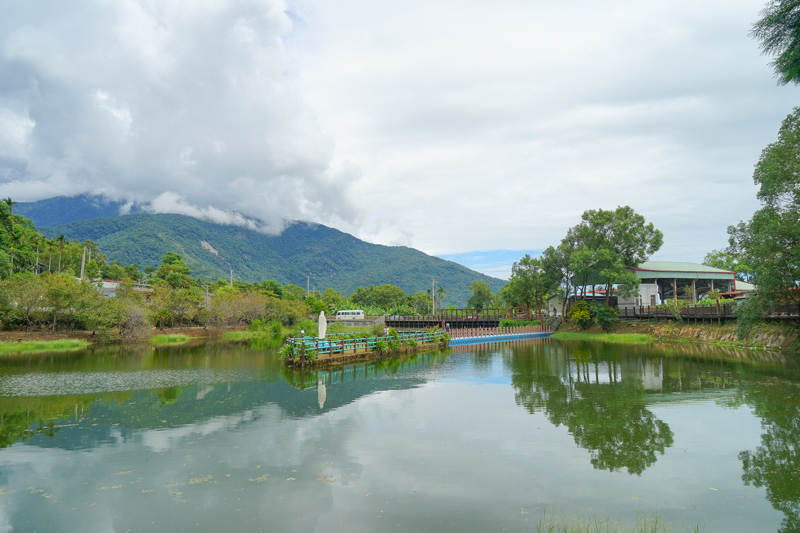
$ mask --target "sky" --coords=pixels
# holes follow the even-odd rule
[[[406,0],[399,2],[356,0],[97,0],[0,2],[0,196],[28,202],[61,195],[94,194],[145,206],[149,211],[180,213],[222,223],[242,224],[274,234],[296,219],[326,224],[373,243],[408,246],[505,278],[513,261],[558,243],[586,210],[629,205],[664,233],[664,246],[652,259],[700,262],[707,252],[727,246],[726,226],[748,219],[759,206],[751,174],[763,148],[776,140],[780,123],[798,103],[798,87],[777,85],[768,61],[748,34],[764,5],[762,0],[551,2],[535,0]]]

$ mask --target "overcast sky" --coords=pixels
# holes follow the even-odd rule
[[[367,0],[48,0],[24,2],[0,0],[0,194],[21,202],[84,192],[147,204],[152,211],[184,213],[221,222],[257,220],[264,231],[280,231],[286,220],[307,220],[327,224],[374,243],[409,246],[502,276],[513,259],[558,243],[585,210],[629,205],[666,234],[658,260],[701,261],[708,251],[726,246],[726,226],[750,217],[758,206],[751,172],[763,148],[776,139],[781,120],[799,103],[797,86],[777,86],[768,62],[748,33],[764,4],[764,0],[582,1],[559,3],[530,0],[405,0],[398,2]]]

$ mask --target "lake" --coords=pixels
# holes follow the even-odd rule
[[[287,371],[269,343],[223,343],[167,348],[107,347],[66,354],[16,355],[0,357],[0,532],[252,531],[323,532],[430,531],[532,531],[546,523],[610,521],[632,526],[642,517],[656,517],[677,531],[726,532],[800,531],[800,367],[779,354],[685,345],[619,345],[537,339],[510,343],[474,346],[319,371]]]

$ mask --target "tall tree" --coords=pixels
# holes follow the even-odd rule
[[[486,282],[480,281],[473,281],[469,287],[469,291],[472,293],[468,300],[468,307],[480,310],[482,309],[491,307],[494,299],[492,293],[491,288]]]
[[[754,172],[754,181],[760,188],[757,196],[763,207],[756,212],[748,223],[737,226],[733,236],[738,246],[744,250],[746,260],[754,272],[753,280],[757,287],[759,297],[772,305],[800,300],[800,225],[797,221],[800,217],[800,108],[795,108],[792,114],[788,115],[781,125],[777,141],[769,145],[763,150]]]
[[[539,311],[543,306],[546,298],[556,288],[552,279],[547,276],[542,264],[542,260],[538,258],[532,258],[527,253],[520,261],[513,263],[511,276],[508,283],[501,290],[501,294],[505,302],[510,306],[526,305],[530,311]]]
[[[771,63],[779,84],[800,83],[800,0],[770,0],[761,12],[762,18],[754,24],[750,33],[751,37],[759,40],[761,49],[763,54],[776,57]]]
[[[608,305],[613,285],[622,284],[626,293],[632,290],[631,284],[635,284],[632,277],[628,275],[624,267],[636,267],[659,249],[663,243],[663,233],[655,228],[652,223],[646,223],[644,217],[638,214],[630,206],[620,206],[615,211],[600,210],[588,210],[583,213],[581,223],[570,230],[579,246],[589,251],[582,257],[581,265],[587,268],[589,260],[588,252],[594,253],[594,275],[598,274],[606,289],[606,305]]]

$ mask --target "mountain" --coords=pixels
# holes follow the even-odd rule
[[[14,207],[14,213],[30,219],[38,226],[46,227],[65,224],[83,220],[118,216],[122,213],[130,214],[142,212],[138,205],[130,205],[124,202],[112,201],[101,196],[82,195],[73,197],[56,197],[35,202],[19,202]]]
[[[349,296],[359,286],[390,284],[399,286],[408,294],[431,288],[432,277],[446,290],[444,304],[464,307],[470,294],[468,288],[473,281],[485,281],[495,292],[506,282],[477,272],[456,263],[428,255],[415,249],[371,244],[335,229],[317,224],[295,223],[278,236],[268,235],[241,227],[216,224],[181,215],[144,213],[96,218],[81,218],[108,213],[109,203],[93,203],[79,196],[77,200],[59,198],[24,204],[25,216],[32,219],[42,233],[51,238],[62,234],[70,240],[94,240],[108,257],[123,264],[157,265],[168,251],[180,253],[195,276],[209,280],[230,279],[231,268],[236,279],[249,282],[271,279],[283,284],[292,283],[305,288],[307,282],[319,291],[331,287]],[[42,220],[66,220],[73,215],[77,220],[53,226],[41,225]],[[17,205],[15,212],[22,212]]]

